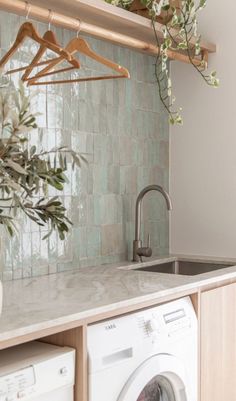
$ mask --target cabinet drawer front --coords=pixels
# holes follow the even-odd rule
[[[236,283],[201,293],[201,329],[200,327],[201,338],[201,401],[221,401],[223,400],[232,401],[236,400],[236,308]]]

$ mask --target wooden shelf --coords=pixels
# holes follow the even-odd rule
[[[75,31],[79,29],[83,32],[101,39],[109,41],[117,45],[126,47],[151,55],[156,55],[160,52],[156,44],[153,28],[150,20],[141,16],[135,14],[109,4],[102,0],[30,0],[30,13],[31,17],[45,22],[49,22],[51,11],[54,13],[53,18],[53,24],[68,29]],[[0,9],[19,14],[26,15],[27,9],[25,0],[0,0]],[[188,55],[178,51],[168,49],[167,54],[170,60],[177,60],[186,63],[190,63],[199,65],[199,58],[189,59]],[[216,51],[216,46],[206,41],[201,41],[202,56],[206,61],[208,58],[208,53],[212,53]],[[162,25],[156,22],[156,32],[160,39],[163,39]]]
[[[109,4],[102,0],[30,0],[29,3],[55,11],[69,17],[81,19],[81,21],[109,30],[149,43],[155,46],[155,40],[152,26],[151,25],[151,21],[146,18],[114,6]],[[202,50],[206,50],[210,53],[216,52],[216,45],[205,40],[202,40],[201,45]],[[162,37],[161,24],[156,23],[156,27],[159,37]]]

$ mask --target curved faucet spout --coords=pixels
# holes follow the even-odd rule
[[[134,261],[138,261],[142,260],[142,256],[146,256],[147,255],[142,255],[142,250],[145,251],[143,250],[147,249],[142,247],[141,236],[141,211],[142,201],[144,197],[148,192],[153,191],[157,191],[161,193],[165,199],[167,207],[168,210],[172,210],[172,205],[171,200],[169,195],[161,186],[157,185],[150,185],[146,187],[139,193],[139,194],[136,201],[135,218],[135,239],[133,249],[133,259]],[[151,248],[149,248],[149,255],[151,252]]]

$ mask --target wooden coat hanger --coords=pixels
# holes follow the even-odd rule
[[[50,59],[49,59],[44,62],[39,62],[39,61],[43,56],[47,49],[44,44],[42,44],[39,49],[37,53],[30,64],[27,66],[8,71],[7,74],[10,74],[26,70],[21,79],[24,81],[28,78],[34,68],[39,66],[42,65],[47,64],[52,60]],[[48,29],[45,33],[43,37],[43,39],[60,47],[60,46],[53,31],[51,29],[51,23],[53,19],[53,14],[52,10],[49,9],[49,20]],[[71,55],[71,60],[67,60],[73,67],[74,68],[80,68],[80,64],[78,60],[77,60],[72,56]],[[29,6],[27,16],[26,18],[28,18],[30,8]]]
[[[67,60],[71,65],[72,63],[72,67],[65,68],[66,71],[71,70],[76,68],[80,68],[80,63],[78,59],[76,59],[72,56],[71,55],[71,60]],[[41,66],[43,66],[49,64],[51,61],[58,60],[59,56],[58,58],[50,58],[46,60],[39,62],[35,63],[33,67],[34,68]],[[7,75],[13,74],[18,72],[23,71],[30,67],[30,65],[26,66],[25,66],[10,70],[5,73]],[[59,70],[62,71],[64,70]],[[53,73],[55,73],[54,71]],[[27,80],[26,78],[25,80]]]
[[[32,39],[41,45],[39,52],[43,54],[47,49],[49,49],[62,57],[67,60],[71,60],[71,55],[64,49],[59,47],[56,43],[52,41],[52,42],[48,40],[48,34],[46,39],[39,36],[32,23],[26,21],[20,28],[14,43],[10,49],[0,61],[0,68],[4,67],[9,60],[15,53],[27,37]],[[50,34],[50,39],[53,39],[51,35]]]
[[[39,61],[43,56],[47,50],[47,46],[46,46],[43,44],[41,44],[39,49],[37,53],[30,64],[23,68],[26,70],[22,77],[22,80],[25,81],[29,76],[34,68],[34,65],[38,63],[39,63]],[[51,31],[49,30],[43,35],[43,39],[50,42],[55,44],[58,46],[59,46],[58,42],[57,42],[55,34]]]
[[[55,59],[50,59],[40,62],[39,61],[43,56],[47,49],[48,48],[43,45],[41,45],[37,53],[29,65],[27,66],[22,67],[7,71],[6,74],[14,74],[14,73],[26,70],[24,74],[21,79],[25,82],[33,70],[35,68],[50,63],[50,62]],[[55,34],[50,30],[49,30],[43,35],[43,39],[49,42],[53,43],[59,47],[60,46],[58,42],[57,41]],[[80,62],[72,56],[70,55],[71,56],[71,60],[65,60],[72,65],[73,66],[68,68],[68,70],[70,70],[76,68],[80,68]],[[64,61],[66,57],[59,56],[63,59]]]
[[[36,81],[40,78],[57,73],[68,71],[68,69],[62,69],[51,71],[55,66],[59,64],[63,61],[62,57],[55,58],[43,69],[32,78],[27,78],[28,85],[37,85],[56,84],[67,83],[88,81],[99,80],[111,79],[124,78],[130,78],[129,71],[125,68],[115,63],[110,60],[103,57],[93,51],[88,44],[83,38],[76,37],[69,42],[65,49],[68,52],[72,55],[78,52],[82,53],[100,63],[117,72],[120,75],[109,75],[99,76],[84,78],[78,78],[70,80],[41,81]]]
[[[43,56],[47,50],[49,48],[43,44],[42,44],[39,49],[29,66],[23,68],[26,70],[22,77],[22,81],[26,81],[29,76],[35,67],[39,65],[39,61]],[[49,30],[47,31],[46,31],[43,37],[44,40],[48,42],[52,43],[58,46],[59,47],[60,46],[53,31]],[[64,60],[66,59],[73,67],[74,68],[80,68],[80,64],[78,60],[77,60],[73,57],[69,60],[63,56],[61,56]],[[50,60],[45,62],[50,62]]]

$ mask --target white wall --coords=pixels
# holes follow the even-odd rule
[[[236,22],[236,0],[229,0],[222,2],[218,0],[208,0],[207,7],[202,13],[201,29],[203,36],[216,43],[218,48],[216,55],[210,56],[210,69],[216,69],[221,81],[220,89],[214,89],[206,86],[201,79],[190,67],[176,62],[172,64],[172,77],[177,100],[184,110],[184,127],[171,129],[171,149],[170,164],[171,168],[170,187],[174,207],[171,219],[171,252],[176,253],[216,256],[236,257],[236,77]]]

